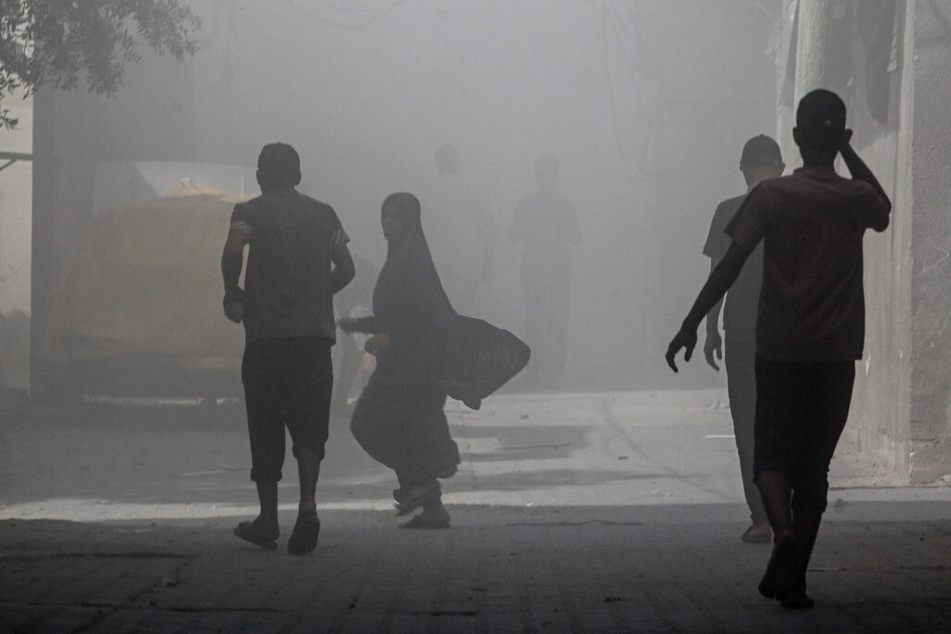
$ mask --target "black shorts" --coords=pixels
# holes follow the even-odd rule
[[[796,363],[770,361],[758,358],[755,363],[757,400],[756,405],[754,474],[771,471],[787,475],[793,490],[793,508],[825,508],[828,488],[828,469],[841,433],[847,421],[855,375],[855,362]]]
[[[333,380],[330,340],[316,337],[297,337],[293,338],[274,338],[251,341],[246,344],[242,367],[242,379],[244,386],[252,459],[251,479],[257,482],[273,482],[281,480],[285,451],[285,426],[290,435],[295,458],[301,448],[315,452],[321,460],[324,455],[324,446],[328,437],[329,411]]]

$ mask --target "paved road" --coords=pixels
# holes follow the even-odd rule
[[[388,497],[395,478],[356,448],[343,420],[335,421],[319,488],[322,534],[316,554],[303,558],[258,550],[230,535],[231,526],[257,512],[240,411],[185,409],[173,413],[126,409],[77,412],[34,411],[28,420],[2,431],[0,469],[0,631],[181,632],[549,632],[951,632],[951,488],[894,488],[892,476],[845,445],[833,466],[832,503],[813,562],[809,585],[818,608],[803,612],[784,611],[755,592],[770,547],[743,545],[738,538],[746,523],[727,409],[720,391],[500,397],[488,400],[480,413],[453,407],[448,414],[464,460],[460,473],[444,486],[454,527],[440,531],[399,531]],[[282,549],[294,518],[296,475],[292,462],[281,490]]]

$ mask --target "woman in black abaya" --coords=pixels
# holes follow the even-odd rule
[[[439,322],[453,311],[439,281],[421,225],[419,201],[410,193],[397,193],[387,197],[382,206],[381,225],[388,244],[387,257],[373,292],[373,317],[343,319],[338,323],[345,332],[364,332],[374,335],[366,341],[365,349],[377,357],[377,366],[357,402],[351,422],[351,430],[359,443],[374,459],[395,470],[400,486],[393,494],[400,514],[410,513],[421,507],[423,511],[402,526],[409,528],[443,528],[449,526],[449,515],[441,501],[441,488],[437,479],[452,477],[460,461],[457,447],[450,434],[444,410],[447,394],[434,378],[439,359],[436,331]]]

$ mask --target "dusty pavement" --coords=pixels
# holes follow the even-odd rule
[[[747,526],[729,420],[720,391],[547,396],[502,396],[488,400],[480,413],[453,407],[448,414],[464,460],[459,474],[444,485],[454,527],[438,531],[399,531],[389,499],[395,478],[356,448],[343,420],[335,420],[319,487],[321,538],[315,555],[295,559],[282,550],[295,515],[296,474],[291,461],[282,486],[282,536],[278,552],[261,551],[231,536],[232,525],[256,513],[241,411],[226,407],[153,411],[127,407],[80,412],[40,411],[0,431],[0,631],[83,632],[801,632],[951,632],[951,488],[896,488],[888,474],[844,445],[833,467],[832,501],[810,571],[810,590],[819,604],[812,611],[790,612],[759,596],[755,589],[770,547],[741,544],[738,536]]]

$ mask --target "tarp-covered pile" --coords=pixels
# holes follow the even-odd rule
[[[106,212],[97,219],[58,289],[42,333],[39,362],[57,385],[87,388],[97,377],[149,376],[149,372],[238,372],[243,348],[243,329],[227,322],[221,312],[222,287],[219,260],[233,206],[240,199],[215,190],[203,188],[184,178],[159,200]],[[142,392],[149,392],[149,386],[140,386]]]

